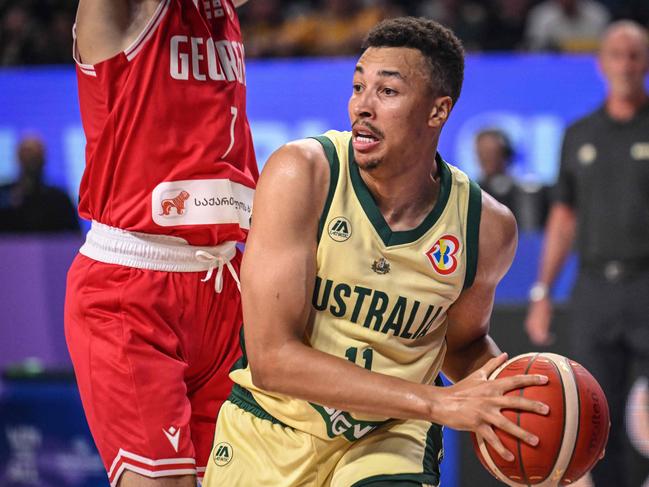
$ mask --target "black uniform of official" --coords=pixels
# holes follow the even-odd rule
[[[649,102],[631,121],[619,122],[611,119],[603,107],[570,126],[566,132],[562,150],[561,167],[555,195],[557,201],[573,207],[577,216],[577,249],[580,259],[578,279],[573,294],[572,355],[598,379],[608,398],[612,425],[605,458],[593,471],[595,486],[638,487],[625,478],[629,470],[639,468],[649,473],[649,460],[638,466],[639,456],[631,467],[624,457],[627,442],[624,415],[626,399],[632,380],[631,371],[635,370],[649,378]]]

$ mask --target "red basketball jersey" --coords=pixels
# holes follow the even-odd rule
[[[82,217],[130,231],[177,236],[186,239],[191,245],[211,246],[227,240],[244,240],[249,226],[254,188],[258,173],[246,110],[246,76],[240,27],[232,0],[162,0],[148,24],[131,46],[109,59],[95,65],[83,64],[76,51],[80,108],[86,139],[86,165],[80,188],[79,212]]]

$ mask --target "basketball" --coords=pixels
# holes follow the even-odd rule
[[[503,410],[504,416],[539,437],[539,444],[534,447],[500,430],[495,430],[502,443],[515,457],[515,461],[507,462],[489,445],[480,437],[473,434],[474,449],[483,466],[500,481],[513,486],[523,486],[536,485],[546,487],[571,484],[589,472],[603,455],[609,432],[609,410],[605,394],[596,380],[583,366],[563,356],[550,353],[529,353],[512,358],[491,374],[490,380],[522,374],[540,374],[548,377],[548,384],[541,386],[533,386],[508,392],[507,395],[521,395],[527,398],[544,402],[551,409],[547,416],[515,410]]]

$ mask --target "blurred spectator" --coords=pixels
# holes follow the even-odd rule
[[[481,48],[481,43],[485,35],[488,20],[487,11],[482,2],[478,2],[470,0],[429,0],[421,2],[418,11],[419,15],[434,19],[452,30],[462,41],[466,50],[477,50]]]
[[[315,2],[300,0],[252,0],[241,8],[240,16],[247,56],[253,57],[350,55],[357,52],[360,40],[370,27],[384,18],[405,14],[425,16],[439,21],[453,29],[462,40],[467,51],[486,50],[516,50],[527,47],[537,50],[589,51],[594,49],[595,41],[611,17],[633,19],[646,26],[649,22],[649,0],[322,0]],[[71,31],[77,0],[0,0],[0,65],[45,64],[71,63]]]
[[[582,51],[595,51],[598,45],[599,39],[610,20],[610,14],[606,8],[594,0],[545,0],[531,10],[528,20],[526,35],[530,48],[534,50],[553,50],[577,52]]]
[[[394,15],[399,12],[389,4],[384,5],[376,2],[364,6],[357,0],[323,0],[318,7],[304,13],[288,18],[283,25],[276,41],[276,48],[279,55],[316,56],[334,56],[349,55],[358,53],[363,38],[370,28],[383,19]]]
[[[476,152],[481,170],[481,175],[479,181],[481,188],[513,211],[515,203],[516,184],[512,176],[508,174],[507,169],[512,160],[514,152],[508,137],[505,133],[497,129],[486,129],[479,132],[476,137]]]
[[[521,184],[507,171],[516,153],[506,133],[498,129],[486,129],[479,132],[476,137],[476,152],[481,171],[479,182],[481,188],[510,209],[516,218],[518,224],[521,229],[531,231],[540,229],[544,225],[548,206],[548,190],[540,184]]]
[[[18,180],[10,184],[0,186],[0,232],[44,232],[79,231],[79,224],[75,209],[66,193],[59,189],[44,184],[42,178],[45,161],[45,149],[41,140],[35,137],[27,137],[20,142],[17,154],[20,172]]]
[[[61,64],[71,62],[72,56],[72,36],[71,34],[73,25],[74,17],[65,11],[58,11],[53,14],[50,21],[48,29],[42,39],[47,43],[44,49],[45,54],[44,58],[47,63]]]
[[[530,0],[492,0],[483,38],[481,44],[483,49],[490,50],[518,50],[524,48],[526,20],[530,7]]]
[[[71,62],[71,30],[74,19],[74,8],[77,2],[69,0],[0,0],[0,65],[45,64],[67,63]]]
[[[279,0],[254,0],[246,4],[242,9],[241,24],[246,54],[249,57],[271,57],[280,55],[278,43],[283,23],[283,14],[284,10],[281,6]]]
[[[30,64],[37,61],[36,56],[35,41],[33,37],[33,33],[36,29],[33,28],[30,14],[27,9],[19,5],[14,5],[7,10],[1,20],[0,39],[0,65],[14,65],[24,63]]]

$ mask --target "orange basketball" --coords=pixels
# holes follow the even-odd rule
[[[539,374],[547,376],[549,380],[547,384],[510,391],[507,395],[521,395],[527,398],[542,401],[551,408],[547,416],[512,410],[502,410],[505,416],[525,429],[539,437],[539,445],[533,447],[500,430],[495,430],[505,447],[515,455],[514,462],[507,462],[481,438],[473,435],[474,448],[483,466],[499,480],[513,486],[538,485],[544,487],[570,484],[590,471],[602,455],[607,441],[610,423],[607,400],[599,384],[587,370],[579,364],[563,356],[549,353],[531,353],[512,358],[493,373],[489,379],[524,374]]]

